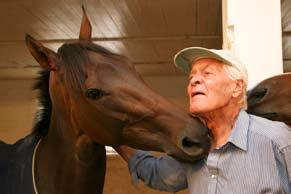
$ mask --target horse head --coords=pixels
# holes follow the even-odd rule
[[[248,92],[248,111],[249,113],[268,118],[268,119],[282,121],[290,125],[291,123],[291,89],[290,85],[291,81],[291,73],[285,73],[266,79],[261,82]]]
[[[126,57],[113,53],[102,47],[95,44],[91,41],[91,26],[88,18],[83,8],[83,17],[78,42],[64,43],[56,52],[46,47],[29,35],[26,36],[26,43],[29,50],[33,56],[42,67],[50,72],[49,83],[49,93],[52,104],[51,123],[50,128],[48,133],[56,128],[63,128],[53,134],[76,144],[84,139],[102,144],[114,146],[122,144],[141,149],[161,151],[185,161],[193,161],[202,158],[207,154],[209,147],[208,131],[198,118],[194,118],[184,110],[172,104],[167,100],[149,88],[135,70],[134,67]]]

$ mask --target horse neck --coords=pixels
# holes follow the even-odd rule
[[[68,149],[70,147],[74,147],[74,146],[79,134],[78,135],[79,132],[78,128],[74,126],[74,125],[71,121],[70,115],[69,113],[70,111],[64,108],[57,108],[53,107],[52,110],[50,124],[47,137],[47,141],[49,141],[51,147],[52,146],[59,146],[59,144],[65,144],[64,149]]]
[[[48,135],[43,138],[37,151],[36,158],[36,167],[35,171],[36,175],[36,186],[40,193],[70,193],[77,194],[96,193],[96,187],[98,191],[98,194],[102,192],[104,182],[105,168],[105,158],[106,158],[104,145],[100,145],[92,141],[86,134],[78,133],[79,130],[70,122],[69,114],[58,115],[59,112],[65,113],[66,111],[62,110],[52,109],[51,120]]]

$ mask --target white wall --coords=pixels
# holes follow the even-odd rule
[[[232,50],[246,64],[249,74],[249,88],[253,86],[260,81],[266,78],[283,72],[282,49],[281,18],[281,5],[279,0],[223,0],[223,20],[224,48]]]

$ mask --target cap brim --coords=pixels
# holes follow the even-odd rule
[[[218,54],[208,49],[200,47],[188,47],[190,48],[186,48],[180,51],[175,55],[174,60],[175,65],[183,71],[183,72],[188,73],[191,71],[191,66],[193,62],[199,59],[204,58],[213,58],[226,63],[229,64],[231,64],[231,62],[222,57]]]

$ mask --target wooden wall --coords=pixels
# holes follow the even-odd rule
[[[291,1],[289,0],[281,0],[282,20],[282,38],[283,52],[284,68],[284,72],[291,72]]]

